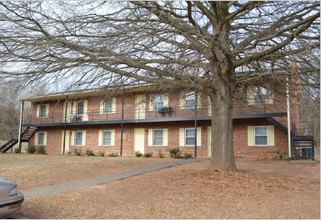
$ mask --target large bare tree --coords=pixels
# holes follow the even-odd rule
[[[121,78],[122,82],[153,83],[192,88],[206,93],[211,98],[212,112],[212,153],[211,168],[224,171],[236,171],[233,149],[233,131],[232,127],[233,111],[233,93],[237,87],[259,73],[272,74],[274,78],[278,76],[275,69],[287,70],[289,66],[294,65],[298,73],[307,73],[302,79],[310,79],[312,75],[317,76],[315,70],[319,67],[306,65],[301,59],[308,54],[319,54],[320,36],[319,29],[320,3],[316,1],[282,1],[272,2],[241,1],[183,2],[179,1],[167,2],[57,2],[4,2],[0,3],[0,45],[1,73],[9,77],[22,76],[30,81],[42,79],[55,80],[62,80],[71,76],[77,77],[77,82],[94,86],[103,86],[118,82]]]

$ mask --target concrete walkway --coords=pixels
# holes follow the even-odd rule
[[[38,188],[23,190],[21,190],[26,200],[34,198],[38,198],[44,196],[48,196],[73,190],[83,187],[95,186],[96,185],[103,184],[111,182],[142,174],[150,172],[161,169],[183,164],[201,161],[201,159],[193,159],[179,160],[179,159],[173,161],[155,164],[145,167],[131,170],[113,174],[97,176],[92,178],[85,179],[62,183],[63,184],[54,185]]]

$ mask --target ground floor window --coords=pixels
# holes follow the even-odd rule
[[[47,136],[46,132],[38,132],[37,137],[37,139],[36,144],[39,145],[46,145],[46,136]]]
[[[275,135],[274,126],[272,125],[267,125],[263,126],[248,126],[248,146],[255,146],[260,147],[271,146],[275,146]]]
[[[154,129],[153,132],[153,145],[158,145],[162,146],[163,144],[164,134],[163,129]]]
[[[82,131],[76,131],[75,134],[75,145],[83,145],[84,138],[82,137],[84,136]]]
[[[148,146],[168,146],[168,129],[166,128],[156,128],[152,129],[148,129],[147,131],[148,137]]]
[[[186,128],[185,131],[185,145],[188,146],[194,146],[195,144],[195,128]]]
[[[99,146],[114,146],[115,144],[115,130],[111,129],[112,130],[99,130],[99,134],[98,138]]]
[[[254,135],[255,145],[258,146],[266,146],[268,143],[268,128],[265,126],[257,126],[259,127],[254,127]]]
[[[103,145],[111,145],[112,136],[112,132],[110,131],[103,131],[102,136],[103,139],[102,142]]]
[[[38,145],[44,145],[44,136],[45,136],[44,132],[39,132],[38,135]]]

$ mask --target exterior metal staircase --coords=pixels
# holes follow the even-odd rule
[[[35,134],[38,130],[38,128],[37,127],[27,126],[22,132],[20,138],[21,142],[28,142]],[[13,147],[18,143],[18,139],[14,138],[10,139],[10,140],[0,147],[0,152],[5,153]]]
[[[291,131],[292,153],[291,158],[294,159],[310,159],[314,160],[314,138],[312,134],[313,133],[311,124],[309,123],[298,123],[292,125]],[[276,127],[286,134],[288,134],[288,130],[286,126],[275,119],[271,117],[266,119]],[[299,126],[301,125],[299,124],[306,124],[303,128]]]

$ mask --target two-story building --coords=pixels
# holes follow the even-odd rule
[[[138,151],[142,153],[153,153],[154,156],[158,156],[160,152],[166,155],[169,148],[179,147],[183,152],[192,154],[198,157],[211,157],[211,105],[209,97],[204,93],[197,93],[192,90],[162,90],[150,85],[143,86],[134,86],[76,91],[50,94],[43,96],[33,97],[21,99],[21,107],[24,108],[26,102],[31,102],[31,117],[21,116],[22,122],[18,139],[11,140],[0,149],[4,152],[20,143],[26,141],[31,145],[44,145],[48,154],[64,154],[75,149],[90,150],[96,152],[115,153],[119,155],[130,156]],[[298,121],[298,109],[295,97],[288,102],[286,95],[278,95],[261,86],[248,86],[242,97],[234,99],[234,115],[233,119],[234,149],[236,157],[261,158],[270,158],[282,154],[286,155],[290,152],[292,154],[288,135],[290,130],[292,144],[296,136],[288,127],[290,122],[291,126]],[[291,107],[291,117],[288,117],[289,109]],[[302,155],[302,151],[297,153]]]

